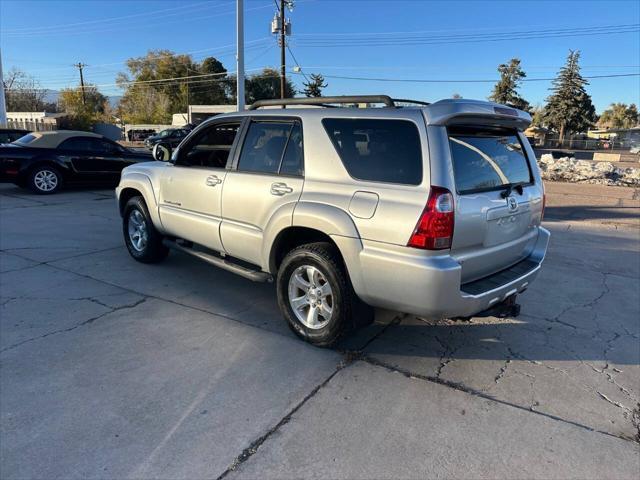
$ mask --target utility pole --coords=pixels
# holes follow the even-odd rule
[[[74,65],[74,66],[79,69],[80,79],[82,98],[83,105],[87,104],[86,103],[86,99],[84,83],[83,76],[83,68],[87,66],[87,65],[80,62]]]
[[[7,121],[6,105],[5,98],[4,83],[2,69],[1,50],[0,52],[0,127],[6,127],[8,122]]]
[[[286,68],[286,54],[285,50],[286,46],[285,41],[286,36],[285,23],[285,0],[280,0],[280,38],[279,36],[281,51],[281,61],[280,84],[280,95],[281,99],[285,99]]]
[[[237,85],[237,111],[243,111],[245,107],[245,96],[244,65],[244,19],[243,0],[237,0],[237,53],[236,57],[237,63],[236,69]]]
[[[278,43],[280,47],[281,57],[280,82],[280,98],[284,100],[286,93],[286,36],[291,34],[291,23],[286,21],[285,8],[293,9],[294,0],[280,0],[278,7],[278,11],[274,17],[271,24],[271,32],[278,35]]]

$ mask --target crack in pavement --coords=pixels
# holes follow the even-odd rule
[[[329,376],[316,386],[279,421],[265,433],[253,441],[236,457],[222,474],[217,477],[217,480],[221,480],[234,471],[253,456],[264,443],[276,432],[290,421],[294,414],[298,411],[324,387],[341,371],[354,363],[355,359],[351,359],[345,355],[345,360],[339,363],[333,372]]]
[[[578,422],[562,418],[555,415],[530,408],[497,398],[482,391],[467,386],[461,383],[451,381],[434,376],[415,373],[403,368],[389,364],[378,359],[364,355],[358,359],[374,366],[381,367],[393,372],[399,373],[409,378],[416,379],[445,386],[471,395],[527,412],[577,427],[592,432],[623,440],[637,442],[637,439],[628,437],[624,435],[617,435],[582,424]]]
[[[0,354],[14,349],[25,344],[54,335],[71,331],[83,326],[90,324],[106,316],[121,310],[134,308],[146,301],[146,297],[134,302],[134,303],[117,307],[107,307],[112,309],[111,310],[85,320],[71,327],[57,330],[38,336],[23,340],[0,350]]]

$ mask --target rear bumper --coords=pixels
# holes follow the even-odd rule
[[[534,246],[527,258],[505,270],[471,283],[461,284],[462,269],[459,263],[449,256],[423,257],[409,249],[391,251],[387,248],[366,246],[361,251],[359,256],[362,272],[361,280],[354,282],[354,287],[361,298],[371,305],[426,317],[439,318],[448,318],[462,316],[469,316],[487,309],[501,302],[510,296],[525,290],[536,277],[546,254],[550,234],[545,228],[539,228],[539,233]]]

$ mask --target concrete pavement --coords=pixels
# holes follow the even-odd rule
[[[120,221],[111,191],[72,191],[49,197],[36,196],[8,185],[0,186],[0,478],[432,478],[635,478],[640,470],[638,432],[640,385],[640,195],[632,189],[547,183],[547,226],[553,233],[548,259],[536,283],[520,299],[523,314],[516,319],[474,318],[469,322],[421,319],[384,311],[377,312],[377,321],[333,350],[316,349],[299,341],[288,331],[277,309],[273,286],[252,283],[174,252],[160,266],[134,263],[122,245]]]

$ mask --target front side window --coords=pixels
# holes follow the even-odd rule
[[[300,124],[296,122],[262,121],[256,121],[251,123],[248,129],[238,164],[238,171],[292,175],[302,175],[302,134]]]
[[[322,123],[345,167],[351,177],[361,180],[412,185],[419,185],[422,181],[422,158],[419,131],[411,121],[400,120],[326,118]]]
[[[505,185],[518,183],[527,184],[532,181],[531,173],[524,149],[515,130],[496,130],[473,127],[450,127],[448,131],[456,186],[458,192],[462,194],[493,190],[498,189]]]
[[[194,137],[184,148],[180,150],[178,158],[176,160],[176,165],[191,167],[222,168],[226,167],[227,162],[231,148],[235,139],[240,123],[230,123],[226,124],[215,125],[205,128]]]

